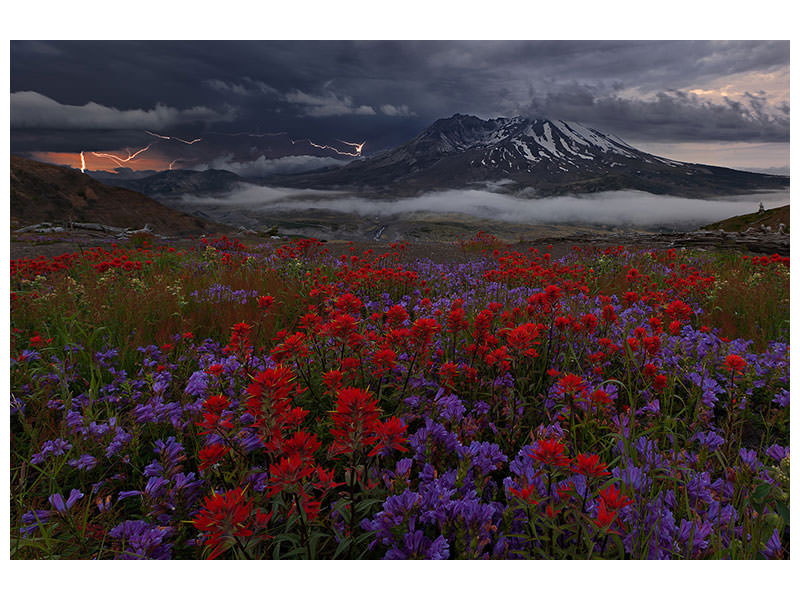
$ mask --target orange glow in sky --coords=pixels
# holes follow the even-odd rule
[[[122,160],[112,157],[120,157],[127,159],[128,153],[125,149],[113,152],[96,154],[88,151],[81,153],[39,152],[33,153],[32,157],[36,160],[53,164],[64,165],[77,169],[95,171],[114,171],[117,167],[122,166],[135,170],[165,170],[170,168],[170,161],[157,155],[145,153],[136,156],[135,160]]]

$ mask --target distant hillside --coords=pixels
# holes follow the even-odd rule
[[[789,233],[790,217],[790,205],[780,207],[764,211],[764,213],[755,213],[737,216],[722,221],[707,225],[701,228],[705,230],[717,230],[721,229],[728,232],[738,232],[743,231],[750,227],[754,228],[758,228],[762,225],[771,227],[773,231],[777,231],[779,224],[783,223],[785,227],[784,231]]]
[[[140,193],[104,184],[76,170],[12,156],[11,160],[10,187],[11,223],[12,228],[43,222],[91,222],[118,227],[140,228],[148,223],[156,233],[167,233],[179,235],[228,231],[229,227],[221,225],[171,209]]]
[[[180,170],[163,171],[140,179],[121,179],[110,174],[106,176],[96,173],[92,174],[94,178],[108,185],[113,185],[139,192],[153,198],[176,197],[186,194],[213,195],[222,195],[230,192],[245,180],[230,171],[209,169],[204,171]]]

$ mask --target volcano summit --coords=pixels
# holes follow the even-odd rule
[[[386,195],[414,195],[434,190],[475,188],[489,185],[507,192],[533,197],[629,189],[699,198],[788,187],[790,178],[665,159],[639,150],[617,137],[575,122],[517,117],[483,120],[474,116],[456,114],[451,117],[438,120],[406,144],[372,157],[354,161],[342,167],[313,173],[275,178],[269,182],[289,187],[320,189],[342,189]]]

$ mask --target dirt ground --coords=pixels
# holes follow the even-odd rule
[[[632,233],[630,235],[618,234],[611,236],[581,234],[557,238],[551,237],[533,239],[509,244],[505,247],[524,252],[533,247],[543,253],[548,251],[554,259],[562,258],[575,247],[612,247],[622,245],[628,248],[649,248],[692,247],[709,249],[720,246],[719,241],[705,240],[700,236],[695,238],[671,234],[657,234],[647,235]],[[10,259],[46,257],[51,258],[62,254],[78,252],[97,246],[111,248],[114,243],[121,247],[132,247],[132,242],[93,232],[71,232],[47,234],[11,234]],[[406,260],[429,259],[435,262],[456,262],[480,255],[478,250],[464,250],[457,242],[415,241],[407,244],[403,254]],[[378,241],[354,241],[329,240],[324,243],[335,257],[348,252],[351,246],[359,253],[370,248],[376,254],[394,251],[390,242]],[[784,249],[765,244],[761,247],[743,244],[733,237],[725,241],[724,247],[747,253],[770,254],[776,251],[783,255],[789,255],[788,235]],[[153,245],[162,245],[180,248],[198,247],[202,245],[199,238],[173,237],[154,238]],[[288,240],[267,240],[262,237],[248,236],[236,236],[248,247],[266,243],[280,245]]]

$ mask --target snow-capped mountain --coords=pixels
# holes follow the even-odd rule
[[[788,186],[788,177],[764,175],[711,166],[686,163],[658,157],[637,149],[615,136],[574,122],[516,117],[485,120],[473,116],[457,114],[449,118],[438,120],[408,143],[370,158],[354,161],[343,167],[319,173],[282,178],[280,184],[297,187],[362,189],[385,193],[416,193],[433,189],[470,188],[497,181],[509,192],[525,190],[531,195],[543,196],[556,194],[623,189],[637,189],[657,193],[671,193],[698,197]]]

